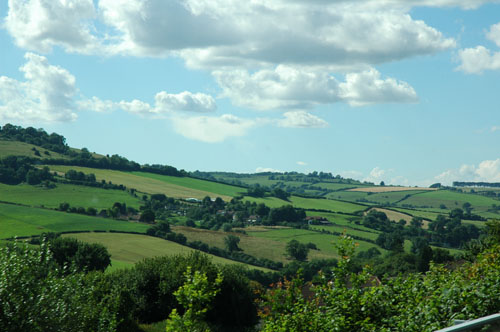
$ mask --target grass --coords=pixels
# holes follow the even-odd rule
[[[230,200],[231,196],[222,195],[217,195],[212,192],[195,189],[166,182],[166,181],[146,176],[149,173],[141,173],[144,175],[139,175],[128,172],[98,169],[74,166],[49,166],[52,171],[65,172],[72,169],[86,173],[94,173],[98,181],[103,180],[110,181],[115,184],[120,184],[124,185],[128,188],[133,188],[141,192],[151,194],[164,194],[169,197],[180,198],[196,198],[201,199],[207,196],[215,197],[219,196],[223,199]]]
[[[161,175],[151,173],[139,172],[132,172],[132,174],[161,181],[167,183],[175,185],[212,193],[225,196],[230,196],[234,197],[246,192],[246,188],[244,188],[208,181],[193,178],[185,177],[177,177]]]
[[[85,215],[73,214],[38,208],[27,207],[0,203],[0,238],[4,239],[16,236],[25,236],[38,235],[45,232],[80,231],[98,230],[105,231],[111,230],[124,231],[145,232],[149,226],[141,223],[116,220],[86,216]]]
[[[275,197],[269,197],[259,198],[255,197],[245,196],[243,201],[248,201],[252,203],[254,202],[257,204],[263,203],[269,207],[272,208],[277,208],[286,205],[290,205],[293,203],[286,201],[282,200]]]
[[[298,208],[309,209],[316,209],[327,210],[336,212],[351,213],[362,210],[367,208],[364,206],[352,203],[340,201],[325,199],[312,199],[295,196],[292,196],[290,199],[294,207]]]
[[[3,140],[0,139],[0,159],[10,155],[21,156],[25,156],[38,159],[47,158],[64,159],[68,159],[68,157],[64,155],[51,151],[41,147],[26,143],[17,141],[13,141]],[[35,155],[35,151],[31,149],[36,148],[40,152],[40,156]],[[45,152],[49,152],[48,156]]]
[[[110,208],[115,202],[126,203],[126,205],[138,209],[140,204],[140,200],[121,190],[113,190],[66,184],[57,184],[57,187],[53,189],[47,189],[40,186],[34,186],[23,184],[13,186],[11,185],[0,184],[0,196],[2,201],[31,206],[42,206],[52,208],[57,208],[61,202],[68,202],[71,206],[88,208],[93,207],[97,209]]]
[[[447,210],[458,208],[462,208],[463,203],[468,202],[473,206],[473,213],[479,214],[484,213],[494,204],[500,204],[500,201],[492,198],[478,195],[461,193],[448,190],[440,190],[438,191],[428,192],[412,196],[400,202],[399,204],[409,204],[416,207],[426,207],[435,209],[439,209],[441,205],[445,205]]]
[[[332,199],[337,199],[347,201],[356,202],[357,200],[368,199],[368,193],[364,192],[352,191],[338,191],[336,192],[330,193],[326,195],[327,198]]]
[[[134,234],[116,233],[78,233],[76,234],[67,234],[63,236],[77,238],[78,240],[91,243],[100,243],[106,247],[111,255],[112,259],[120,262],[121,267],[136,263],[146,258],[170,255],[184,255],[196,250],[173,242],[150,236]],[[271,271],[271,270],[250,265],[207,254],[212,259],[214,263],[223,264],[236,264],[245,266],[249,268],[258,269],[264,271]]]
[[[426,219],[435,220],[436,218],[440,213],[433,212],[429,211],[417,210],[408,209],[400,208],[396,207],[396,208],[391,207],[391,209],[405,213],[409,214],[413,216],[425,218]],[[441,214],[447,214],[448,211],[444,210]]]
[[[369,194],[364,198],[367,200],[379,204],[390,204],[398,202],[402,200],[410,197],[417,194],[423,193],[426,191],[411,190],[413,191],[398,191],[378,193]]]
[[[323,182],[317,183],[316,183],[311,186],[324,188],[330,190],[338,190],[351,189],[359,187],[362,187],[362,185],[358,185],[342,183]]]
[[[365,238],[372,240],[376,240],[379,234],[374,232],[370,232],[364,231],[357,229],[349,228],[344,226],[338,225],[311,225],[310,228],[314,230],[326,230],[326,231],[342,233],[345,231],[347,235],[357,236]]]
[[[352,191],[360,191],[364,192],[381,193],[391,192],[398,191],[408,191],[412,190],[423,191],[433,191],[437,190],[433,188],[411,187],[389,186],[374,186],[370,187],[363,187],[352,189],[349,190]]]
[[[320,251],[311,250],[309,253],[309,259],[316,258],[321,258],[316,256],[320,253],[323,253],[324,258],[334,258],[338,257],[334,244],[338,243],[339,236],[331,235],[307,230],[288,228],[271,228],[259,227],[253,228],[251,227],[246,229],[249,235],[265,239],[284,243],[286,246],[286,243],[293,239],[297,240],[302,243],[312,242],[317,246]],[[356,240],[358,244],[358,250],[364,251],[372,247],[376,247],[380,250],[385,252],[385,250],[381,249],[374,244],[368,242]]]

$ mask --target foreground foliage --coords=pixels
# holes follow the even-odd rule
[[[312,293],[309,297],[304,295],[304,282],[299,278],[281,283],[265,295],[260,314],[264,321],[262,331],[269,332],[304,331],[432,331],[452,325],[454,319],[468,320],[491,314],[500,311],[500,247],[497,242],[478,256],[475,262],[465,264],[453,271],[440,265],[431,265],[430,271],[425,274],[412,274],[382,281],[381,285],[371,274],[369,268],[365,268],[360,274],[349,273],[350,258],[354,251],[353,242],[345,236],[338,252],[342,258],[332,274],[323,276],[322,282],[312,287]]]

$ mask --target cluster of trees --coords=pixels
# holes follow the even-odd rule
[[[438,215],[435,221],[430,222],[427,230],[422,228],[423,223],[421,218],[415,217],[410,221],[410,225],[405,227],[407,221],[401,220],[397,223],[388,219],[385,213],[376,210],[372,210],[363,217],[362,224],[366,227],[382,231],[376,241],[378,245],[385,249],[396,251],[401,251],[405,239],[414,240],[416,237],[422,239],[433,245],[456,248],[460,248],[464,244],[472,239],[476,239],[480,236],[480,231],[475,225],[469,224],[462,224],[461,220],[466,216],[471,217],[470,209],[466,214],[458,208],[451,211],[448,216]]]
[[[0,139],[15,140],[39,146],[49,150],[64,154],[68,152],[69,148],[66,143],[66,139],[62,136],[55,133],[49,134],[42,129],[37,129],[30,127],[24,128],[10,124],[6,124],[2,127],[0,127]]]
[[[0,317],[0,330],[7,332],[28,331],[38,332],[47,331],[66,331],[71,332],[94,331],[98,332],[129,331],[138,331],[138,323],[149,323],[165,320],[174,309],[181,313],[189,309],[187,304],[173,294],[187,283],[185,275],[190,269],[205,275],[211,284],[219,277],[218,292],[207,304],[212,308],[204,315],[203,320],[209,328],[215,331],[243,330],[257,324],[257,309],[255,303],[255,290],[245,275],[246,271],[242,268],[234,266],[215,266],[205,255],[193,253],[187,256],[165,257],[145,260],[128,269],[124,269],[111,273],[101,273],[102,268],[96,266],[94,273],[89,268],[79,269],[68,267],[68,262],[82,261],[82,244],[59,239],[43,243],[39,249],[15,245],[0,248]],[[90,260],[85,263],[90,267],[94,262]]]
[[[9,156],[4,158],[0,159],[0,183],[15,185],[25,182],[34,185],[40,184],[44,181],[51,181],[54,175],[50,173],[48,168],[45,167],[40,169],[33,166],[34,161],[32,158],[24,157]]]

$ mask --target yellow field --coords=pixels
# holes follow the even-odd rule
[[[411,187],[389,186],[377,186],[373,187],[361,187],[345,190],[348,191],[362,192],[381,193],[386,192],[405,191],[417,190],[420,191],[432,191],[437,190],[437,188],[433,188]]]
[[[369,210],[376,210],[382,212],[383,212],[387,215],[388,219],[397,222],[402,219],[406,221],[408,223],[405,225],[409,225],[410,221],[412,220],[412,216],[392,210],[380,208],[374,208]],[[426,220],[422,220],[423,225],[422,228],[428,228],[428,223],[430,223]]]
[[[155,194],[164,194],[169,197],[178,198],[195,198],[202,199],[206,196],[214,197],[218,196],[225,200],[230,200],[231,196],[219,195],[209,192],[190,188],[164,182],[159,180],[136,175],[127,172],[72,166],[53,166],[49,166],[51,171],[55,171],[63,173],[71,169],[84,172],[85,174],[91,173],[95,174],[97,181],[105,180],[106,182],[110,181],[114,184],[121,184],[129,188],[133,188],[142,193]]]

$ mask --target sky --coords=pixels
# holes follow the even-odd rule
[[[5,0],[0,3],[0,126],[8,123],[39,128],[65,135],[68,145],[104,154],[117,154],[140,163],[165,164],[189,171],[227,171],[245,173],[267,171],[328,172],[364,181],[399,185],[426,186],[438,182],[449,185],[454,181],[500,181],[500,1],[475,0],[90,0]]]

